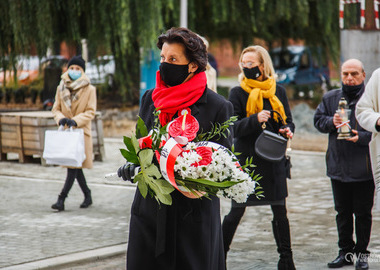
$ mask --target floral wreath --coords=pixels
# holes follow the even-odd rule
[[[160,203],[172,205],[171,193],[176,189],[185,196],[192,199],[198,199],[204,197],[208,198],[212,195],[234,199],[238,203],[246,202],[249,195],[254,194],[259,198],[263,196],[257,181],[262,177],[254,175],[254,171],[248,168],[254,167],[252,158],[246,160],[246,164],[242,167],[233,152],[221,145],[210,141],[213,137],[229,136],[229,128],[238,117],[234,116],[222,124],[217,123],[209,132],[197,134],[199,130],[199,124],[196,118],[191,115],[191,110],[187,108],[178,112],[179,116],[163,127],[159,124],[158,117],[161,112],[157,109],[154,113],[155,120],[153,129],[149,133],[143,120],[139,117],[137,122],[136,133],[129,137],[124,137],[124,143],[127,149],[120,149],[122,155],[127,161],[140,166],[140,170],[133,180],[137,185],[141,194],[145,199],[148,193]]]

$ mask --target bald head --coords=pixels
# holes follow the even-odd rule
[[[364,73],[364,68],[363,64],[360,60],[352,58],[353,59],[349,59],[345,61],[342,65],[342,70],[345,67],[353,67],[360,68]]]
[[[359,85],[363,82],[365,78],[365,74],[363,65],[361,61],[357,59],[349,59],[342,64],[341,71],[341,75],[343,84],[348,85]]]

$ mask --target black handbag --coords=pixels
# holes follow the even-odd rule
[[[256,140],[255,145],[255,151],[258,156],[265,160],[273,162],[277,162],[281,161],[284,157],[286,152],[288,139],[287,139],[280,135],[270,131],[265,130],[266,126],[264,122],[262,125],[263,131]],[[287,125],[286,124],[280,114],[276,111],[270,111],[276,113],[279,115],[283,125]]]

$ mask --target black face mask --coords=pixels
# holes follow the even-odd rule
[[[351,100],[355,98],[360,91],[364,85],[364,82],[360,83],[362,84],[356,85],[346,85],[342,83],[342,90],[347,97]]]
[[[186,65],[177,65],[164,62],[162,62],[159,67],[161,78],[167,86],[175,86],[181,84],[187,78],[190,73],[188,71],[188,64]]]
[[[243,68],[243,70],[245,77],[249,79],[253,79],[255,80],[262,75],[262,74],[258,66],[251,68]]]

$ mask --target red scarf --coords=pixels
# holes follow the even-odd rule
[[[156,87],[153,92],[152,97],[155,107],[161,111],[159,118],[161,125],[163,126],[170,122],[175,114],[180,110],[187,108],[195,103],[203,94],[206,87],[207,81],[206,77],[205,72],[201,72],[195,75],[188,81],[179,85],[171,87],[167,87],[161,78],[159,70],[157,71],[156,78]]]

